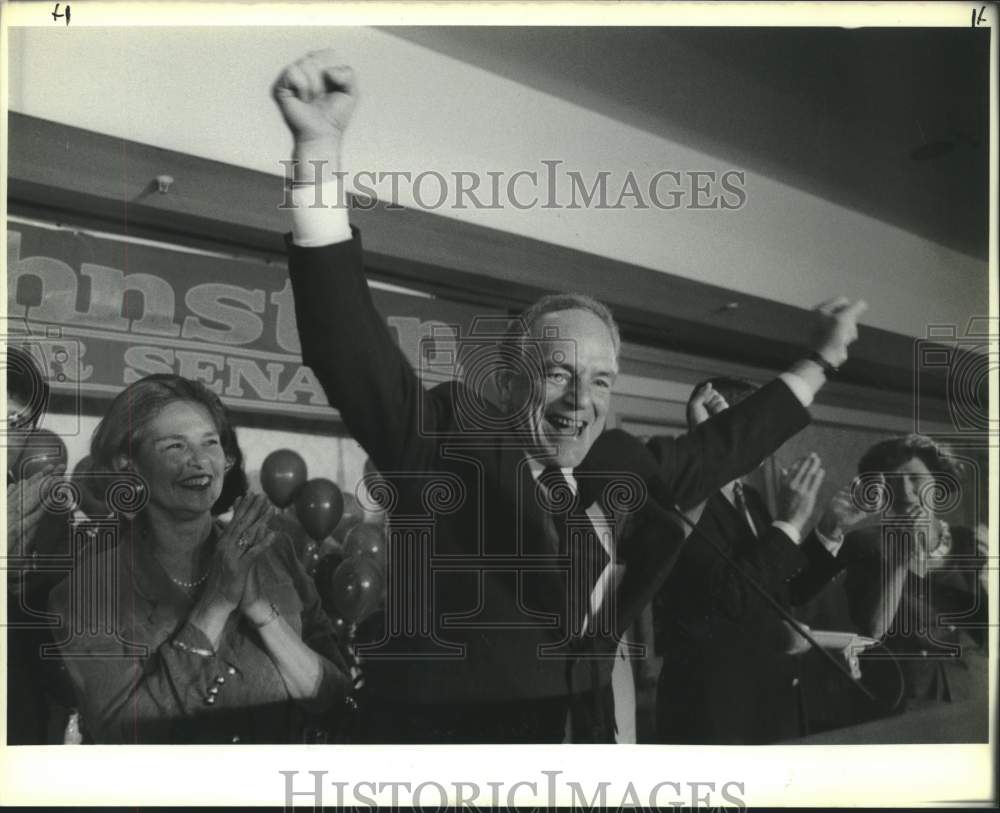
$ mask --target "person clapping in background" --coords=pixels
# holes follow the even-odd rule
[[[675,570],[659,592],[654,605],[655,646],[664,659],[657,686],[657,739],[665,743],[760,744],[801,736],[806,722],[800,718],[798,655],[809,645],[748,582],[752,580],[785,608],[809,599],[833,574],[816,574],[811,564],[830,541],[816,534],[805,535],[825,473],[818,455],[810,454],[785,471],[777,497],[777,512],[773,519],[760,493],[737,478],[710,496],[695,536],[682,552]],[[751,382],[719,376],[696,385],[686,408],[689,430],[744,400],[757,389]],[[653,437],[649,446],[659,458],[663,441]],[[831,504],[823,518],[834,516],[837,507]]]
[[[941,505],[949,502],[960,482],[956,467],[947,450],[925,435],[913,434],[884,440],[871,447],[859,460],[857,488],[851,497],[842,497],[841,515],[855,520],[868,514],[873,521],[847,534],[834,520],[820,522],[818,529],[834,542],[828,552],[818,553],[816,576],[823,580],[843,570],[847,609],[857,631],[878,640],[895,658],[869,662],[864,671],[884,706],[866,714],[905,709],[913,710],[943,702],[974,700],[986,704],[988,678],[986,643],[985,538],[978,539],[968,528],[951,528],[936,514]]]

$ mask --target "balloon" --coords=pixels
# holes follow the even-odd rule
[[[368,558],[375,562],[383,573],[386,555],[385,548],[385,536],[381,527],[371,524],[357,524],[347,534],[344,541],[344,556],[348,559],[360,556]]]
[[[13,479],[18,481],[27,478],[51,465],[60,465],[65,466],[67,462],[67,451],[63,440],[56,434],[46,429],[36,429],[24,438],[24,443],[19,455],[14,464],[10,469]]]
[[[316,572],[316,580],[324,584],[328,584],[333,574],[344,560],[344,556],[340,553],[336,552],[329,552],[321,556]]]
[[[331,536],[329,536],[322,540],[319,545],[319,550],[321,557],[331,554],[335,554],[344,559],[343,545]]]
[[[355,526],[364,521],[365,515],[363,508],[359,505],[355,497],[349,493],[342,496],[344,500],[343,507],[343,513],[340,520],[333,530],[333,535],[336,539],[341,541],[345,540],[348,532]]]
[[[330,584],[330,599],[339,616],[349,623],[355,623],[377,609],[381,597],[383,586],[381,573],[375,563],[364,557],[345,560],[334,572]]]
[[[263,462],[260,472],[261,487],[275,506],[284,508],[291,504],[298,489],[306,482],[307,476],[306,464],[300,455],[290,449],[280,449],[269,454]]]
[[[343,497],[338,487],[328,479],[318,478],[307,481],[295,494],[295,510],[300,523],[312,539],[318,542],[328,536],[337,525],[342,516],[344,505]]]
[[[331,587],[333,574],[344,560],[342,554],[337,552],[329,552],[322,556],[317,564],[313,576],[321,601],[324,610],[331,619],[338,615],[331,599]]]
[[[311,542],[309,536],[292,511],[275,513],[268,522],[268,526],[277,532],[281,536],[285,536],[290,541],[296,556],[299,560],[304,562],[306,545]]]
[[[104,497],[104,492],[107,485],[106,477],[101,477],[93,468],[93,460],[88,454],[78,462],[71,475],[71,481],[75,484],[80,495],[81,501],[79,507],[88,517],[107,516],[111,511]]]

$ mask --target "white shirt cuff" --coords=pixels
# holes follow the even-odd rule
[[[815,532],[817,538],[823,546],[833,557],[837,556],[844,542],[844,538],[843,534],[839,539],[833,539],[824,535],[816,529]]]
[[[786,534],[795,545],[801,545],[801,533],[798,528],[790,523],[780,520],[776,520],[772,522],[772,526]]]
[[[812,403],[815,397],[815,393],[812,387],[802,378],[794,373],[785,371],[777,376],[785,383],[804,407],[808,408]]]
[[[341,200],[342,186],[339,180],[329,180],[320,185],[320,200],[322,206],[317,207],[316,189],[311,185],[294,188],[290,192],[293,209],[291,209],[293,242],[300,247],[318,247],[347,241],[352,238],[346,207]]]

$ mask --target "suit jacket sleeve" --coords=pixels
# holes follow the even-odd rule
[[[738,404],[710,418],[686,434],[678,437],[658,436],[650,440],[649,447],[659,463],[661,475],[673,493],[676,502],[684,509],[700,503],[725,484],[747,473],[810,422],[809,413],[783,381],[776,379]]]
[[[294,296],[297,326],[301,342],[303,362],[314,371],[332,406],[337,409],[351,434],[362,444],[379,470],[427,469],[437,445],[433,442],[434,431],[447,423],[448,402],[425,390],[374,306],[364,274],[360,236],[355,230],[351,241],[314,248],[296,247],[288,237],[290,277]]]
[[[791,575],[789,582],[789,595],[791,603],[795,606],[803,605],[816,597],[829,581],[845,567],[850,556],[848,551],[842,548],[838,556],[833,556],[826,548],[813,530],[802,543],[801,552],[805,560],[804,565],[799,571]]]
[[[776,584],[782,583],[801,571],[808,561],[799,547],[783,530],[773,525],[771,516],[764,503],[763,499],[755,489],[747,487],[745,491],[748,500],[756,506],[756,516],[761,517],[766,524],[760,529],[757,544],[750,547],[750,555],[760,571],[766,573],[768,578]]]
[[[743,528],[734,526],[737,515],[720,492],[712,496],[705,511],[712,511],[715,522],[707,522],[704,516],[698,527],[692,547],[688,549],[689,573],[696,574],[702,589],[709,590],[719,614],[734,619],[742,618],[748,612],[753,590],[746,582],[748,576],[770,595],[780,601],[785,581],[802,569],[807,561],[798,546],[781,530],[770,523],[770,515],[758,494],[748,487],[746,493],[748,501],[756,504],[755,520],[761,524],[758,537],[749,544],[737,544]],[[731,565],[697,537],[697,533],[705,531],[707,525],[725,537],[709,540],[722,548],[736,566]],[[759,603],[760,599],[753,597],[752,602]]]
[[[863,634],[880,639],[890,626],[897,612],[908,570],[908,563],[902,557],[886,559],[880,527],[860,529],[846,535],[841,555],[846,552],[846,576],[844,586],[851,618],[857,629]]]

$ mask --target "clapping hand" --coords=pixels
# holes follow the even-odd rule
[[[205,595],[210,600],[224,605],[230,612],[244,602],[250,573],[255,563],[274,541],[277,533],[268,525],[275,512],[265,496],[258,494],[248,494],[238,499],[235,505],[233,518],[218,541],[210,569]]]
[[[801,532],[813,513],[819,489],[825,476],[820,459],[814,452],[797,461],[790,470],[783,470],[782,484],[777,497],[777,519],[791,524]]]
[[[846,530],[860,522],[868,516],[868,512],[861,506],[857,502],[854,495],[855,490],[853,484],[844,487],[837,491],[831,499],[817,526],[818,532],[830,539],[838,540]]]
[[[701,424],[710,417],[720,413],[730,406],[722,394],[715,390],[710,382],[704,382],[693,394],[688,403],[687,408],[688,425],[692,427]]]

